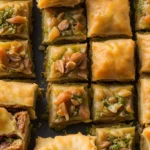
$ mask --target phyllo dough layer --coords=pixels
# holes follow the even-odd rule
[[[50,127],[54,128],[58,130],[64,128],[70,124],[73,124],[81,122],[90,122],[90,115],[88,93],[87,85],[85,84],[65,84],[67,85],[59,84],[51,84],[53,85],[49,85],[48,90],[47,97],[49,108],[49,123]]]
[[[31,31],[31,15],[32,1],[0,1],[0,37],[3,38],[7,38],[5,37],[12,38],[18,38],[29,39],[29,35]]]
[[[47,81],[60,81],[64,80],[68,81],[73,80],[87,80],[87,44],[71,44],[69,45],[53,46],[49,46],[47,49],[46,60],[45,64],[46,70],[46,75]]]
[[[130,11],[129,0],[86,0],[87,13],[88,25],[88,37],[94,37],[101,36],[99,37],[112,36],[119,36],[117,35],[123,36],[127,36],[131,37],[132,36],[132,32],[130,24],[130,20],[129,13]]]
[[[144,29],[149,30],[150,28],[150,1],[148,0],[138,0],[134,1],[136,2],[136,11],[135,15],[136,13],[135,17],[136,15],[135,20],[135,24],[136,30],[142,30]]]
[[[122,127],[118,128],[97,128],[96,131],[96,144],[98,148],[98,150],[106,150],[104,149],[109,150],[133,150],[134,148],[134,141],[135,131],[135,127],[127,127],[121,128]]]
[[[38,137],[36,141],[36,146],[34,150],[63,150],[61,149],[68,150],[97,150],[97,147],[95,145],[95,136],[86,136],[79,133],[77,134],[75,134],[63,136],[57,136],[54,138],[44,138]]]
[[[123,86],[117,85],[105,85],[103,84],[99,85],[93,84],[92,87],[93,98],[92,111],[92,115],[93,121],[98,122],[111,122],[109,123],[116,122],[114,123],[123,121],[132,120],[134,119],[134,112],[132,104],[133,98],[133,86],[131,85],[121,85]]]
[[[37,0],[38,4],[38,6],[40,9],[50,7],[63,7],[61,6],[69,7],[73,7],[78,4],[82,2],[82,0],[64,0],[66,1],[60,0]]]
[[[27,148],[30,129],[30,122],[29,115],[27,111],[21,111],[14,113],[13,114],[9,112],[4,108],[0,107],[0,142],[0,149],[3,150],[26,150]]]
[[[6,77],[15,78],[22,77],[27,78],[31,78],[35,77],[33,70],[32,54],[31,45],[27,42],[29,41],[24,41],[16,40],[18,41],[13,40],[15,41],[0,41],[0,77]]]
[[[86,19],[84,15],[84,9],[82,8],[48,8],[43,10],[43,21],[42,25],[43,29],[43,42],[44,44],[64,42],[68,41],[71,42],[78,42],[86,40]]]
[[[8,81],[0,80],[0,105],[1,107],[12,108],[24,108],[28,110],[32,118],[36,118],[35,113],[35,106],[38,93],[38,85],[34,83],[17,82],[13,81]]]
[[[141,78],[139,81],[138,88],[138,106],[139,116],[139,120],[142,125],[144,124],[148,125],[146,124],[150,124],[150,79],[146,77],[145,78]]]
[[[140,62],[140,73],[149,73],[150,71],[150,33],[143,34],[137,33],[137,42],[139,54]]]
[[[135,78],[135,71],[134,56],[134,52],[135,44],[133,40],[129,39],[119,39],[115,40],[110,40],[99,42],[92,42],[91,50],[92,56],[92,81],[104,80],[105,81],[109,80],[114,81],[125,81],[134,80]]]
[[[141,135],[140,146],[141,150],[149,150],[150,148],[150,127],[146,127],[146,129],[145,127]]]

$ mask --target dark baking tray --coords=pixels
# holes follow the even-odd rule
[[[36,1],[34,0],[33,5],[32,17],[33,21],[33,31],[31,41],[32,39],[33,55],[34,53],[33,57],[35,68],[36,78],[36,82],[40,87],[44,89],[43,96],[37,102],[36,111],[38,119],[34,121],[31,121],[32,125],[32,127],[30,139],[30,143],[28,149],[29,150],[33,150],[35,146],[36,139],[38,136],[45,137],[53,137],[59,135],[63,135],[72,133],[76,133],[80,132],[84,134],[86,134],[87,129],[89,129],[90,128],[92,124],[91,123],[85,124],[83,123],[72,125],[63,130],[58,132],[48,127],[48,120],[44,119],[41,119],[41,115],[46,114],[47,109],[46,108],[47,104],[46,99],[46,92],[47,84],[44,77],[43,78],[42,74],[44,71],[44,61],[45,53],[39,49],[40,46],[42,42],[42,38],[41,19],[41,13],[39,9],[38,9],[36,5],[37,5]],[[138,144],[136,144],[136,150],[140,149],[139,148]],[[134,103],[137,103],[137,98],[135,98],[136,102]],[[136,124],[136,120],[135,123],[133,124]],[[136,107],[135,110],[137,110]],[[138,113],[136,112],[135,112],[136,114]]]

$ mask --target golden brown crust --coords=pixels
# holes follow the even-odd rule
[[[87,13],[88,23],[88,37],[94,37],[99,36],[103,37],[108,36],[115,36],[119,35],[132,36],[132,33],[130,24],[129,11],[130,13],[129,1],[127,0],[93,0],[86,0]]]
[[[134,52],[135,44],[133,40],[129,39],[121,39],[119,40],[110,40],[102,42],[92,42],[92,48],[91,46],[92,52],[92,81],[103,80],[108,81],[106,80],[117,81],[126,81],[133,80],[135,79],[135,75],[134,56]]]
[[[85,136],[79,133],[77,134],[75,134],[63,136],[57,136],[54,138],[44,138],[46,139],[39,137],[37,138],[36,142],[36,146],[34,150],[46,149],[50,149],[54,150],[52,149],[58,150],[62,149],[69,150],[74,150],[78,149],[83,150],[97,150],[97,147],[95,145],[95,137],[93,136]]]
[[[138,101],[139,111],[138,109],[139,115],[139,120],[142,125],[146,124],[144,125],[146,125],[150,123],[150,115],[149,110],[150,112],[149,98],[150,94],[149,96],[150,90],[150,79],[148,78],[142,78],[139,80],[138,89]]]
[[[150,34],[148,33],[145,34],[137,33],[137,42],[139,54],[140,62],[140,73],[149,73],[150,71],[150,52],[149,50],[150,46],[149,42],[150,44]]]
[[[64,0],[66,1],[58,0],[37,0],[38,4],[38,7],[41,9],[49,7],[60,7],[64,6],[69,7],[73,7],[78,4],[81,3],[81,0]]]
[[[145,150],[149,150],[150,148],[150,127],[146,127],[143,131],[141,135],[140,146],[141,149]]]

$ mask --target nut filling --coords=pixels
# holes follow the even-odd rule
[[[101,115],[110,114],[108,115],[112,114],[112,116],[128,117],[130,114],[132,117],[133,113],[133,110],[131,105],[131,101],[128,101],[128,99],[130,99],[132,94],[133,93],[127,90],[123,90],[118,93],[114,95],[110,96],[107,97],[102,100],[103,107],[103,111],[101,112],[97,111],[96,116],[98,119]]]
[[[22,44],[17,42],[16,43],[12,43],[10,47],[11,48],[5,49],[2,47],[0,47],[0,71],[3,72],[9,72],[7,73],[16,72],[20,72],[26,74],[32,74],[32,63],[29,57],[30,57],[28,53],[26,48],[24,48]]]
[[[15,114],[16,124],[18,128],[21,133],[25,133],[25,125],[28,113],[26,112],[20,112]]]
[[[76,92],[69,90],[71,91],[68,90],[64,91],[65,92],[59,94],[57,98],[57,99],[52,103],[56,105],[57,109],[56,108],[57,112],[57,116],[56,119],[58,122],[64,120],[69,121],[69,118],[74,117],[78,117],[78,116],[84,119],[89,119],[90,117],[90,113],[88,107],[89,106],[87,106],[83,103],[83,99],[82,94],[80,91],[76,93]]]
[[[136,27],[138,30],[141,29],[149,29],[150,27],[150,10],[149,12],[150,6],[150,1],[148,0],[139,0],[136,8],[136,20],[137,18],[136,23],[137,21]]]
[[[26,16],[26,5],[19,4],[15,4],[15,6],[12,4],[10,4],[10,6],[5,7],[5,5],[2,5],[0,8],[0,33],[1,35],[12,34],[16,34],[16,33],[18,34],[23,32],[24,33],[25,28],[26,24],[28,21],[27,17]]]
[[[131,134],[126,134],[125,137],[115,137],[111,135],[106,135],[106,139],[104,142],[103,140],[100,146],[102,150],[130,150],[130,146],[132,145],[133,137]]]
[[[20,139],[17,138],[19,137],[10,137],[0,136],[0,150],[5,150],[3,149],[8,150],[6,149],[10,150],[8,149],[15,150],[20,150],[22,146],[22,140]]]
[[[78,72],[78,76],[83,78],[86,79],[87,77],[86,69],[87,67],[87,58],[85,53],[78,52],[71,54],[68,53],[70,52],[66,52],[62,58],[63,59],[57,60],[54,62],[53,63],[55,70],[55,71],[60,73],[60,77],[66,76],[70,76],[74,70],[75,71]]]
[[[83,9],[79,10],[77,10],[69,12],[63,12],[59,13],[52,17],[48,24],[49,28],[48,32],[49,34],[49,39],[50,41],[54,41],[56,38],[61,37],[72,36],[76,36],[85,35],[86,33],[86,19],[84,15],[83,14]]]

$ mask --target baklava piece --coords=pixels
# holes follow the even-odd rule
[[[87,44],[73,44],[71,45],[53,46],[49,46],[47,50],[46,61],[45,65],[46,67],[46,74],[47,81],[51,81],[72,80],[87,80]]]
[[[23,111],[17,112],[13,114],[9,112],[4,108],[0,107],[0,150],[27,150],[27,148],[29,140],[30,125],[30,121],[29,116],[27,111]]]
[[[145,127],[141,135],[140,146],[141,150],[149,150],[150,148],[150,127],[146,127],[146,129]]]
[[[92,86],[93,98],[92,111],[92,115],[93,121],[98,122],[111,122],[109,123],[116,122],[120,122],[134,119],[134,113],[132,101],[133,101],[133,86],[129,85],[120,86],[118,85],[111,85],[113,86],[107,85],[99,85],[93,84]]]
[[[150,73],[150,36],[149,32],[148,34],[143,34],[137,33],[137,42],[139,54],[140,64],[140,73]]]
[[[35,109],[36,101],[38,93],[38,85],[34,83],[21,82],[9,81],[0,80],[0,106],[3,107],[10,109],[19,108],[27,109],[28,110],[30,114],[32,119],[34,119],[36,118]]]
[[[67,41],[72,42],[76,42],[85,41],[86,39],[86,19],[84,15],[84,9],[80,8],[66,8],[48,8],[43,10],[43,44],[48,44],[52,43],[65,42]]]
[[[65,85],[61,84],[51,84],[53,85],[49,85],[48,90],[47,97],[49,108],[49,123],[50,127],[54,128],[57,130],[58,130],[62,129],[71,124],[75,124],[81,122],[90,122],[90,114],[89,105],[88,92],[87,85],[85,84],[69,84]]]
[[[38,7],[41,9],[49,7],[63,7],[61,6],[68,7],[73,7],[78,4],[82,2],[84,0],[64,0],[66,1],[58,0],[37,0],[38,4]]]
[[[150,28],[150,1],[148,0],[136,0],[136,14],[135,21],[136,25],[135,23],[136,27],[135,25],[136,30],[149,30]]]
[[[100,80],[107,81],[130,81],[135,79],[135,71],[134,56],[134,52],[135,44],[133,40],[129,39],[120,39],[116,40],[110,40],[99,42],[92,42],[91,50],[92,56],[92,81],[96,81]]]
[[[31,14],[32,2],[31,0],[29,1],[0,1],[0,37],[3,38],[16,38],[29,39],[29,35],[31,31]]]
[[[99,37],[118,36],[125,36],[130,37],[132,36],[132,32],[130,22],[129,12],[130,12],[129,0],[90,0],[86,0],[87,13],[88,27],[88,37],[93,38],[91,37],[96,37],[101,36]]]
[[[139,118],[139,122],[143,125],[145,124],[146,125],[150,124],[150,112],[149,114],[150,110],[150,79],[146,77],[145,78],[141,78],[139,81],[138,88],[138,104]]]
[[[63,150],[61,149],[68,150],[97,150],[97,148],[95,144],[95,136],[87,136],[83,135],[80,133],[76,134],[74,134],[62,136],[57,136],[54,138],[50,138],[52,137],[46,138],[38,137],[36,140],[36,146],[34,150],[39,150],[43,149],[44,150],[48,149],[52,150],[56,149],[54,150]]]
[[[0,77],[5,77],[16,78],[20,77],[25,78],[33,78],[35,77],[32,60],[32,54],[31,45],[27,42],[29,41],[0,41]]]
[[[98,148],[98,150],[133,150],[134,148],[134,143],[135,131],[135,127],[125,127],[123,128],[97,128],[96,131],[96,144]]]

